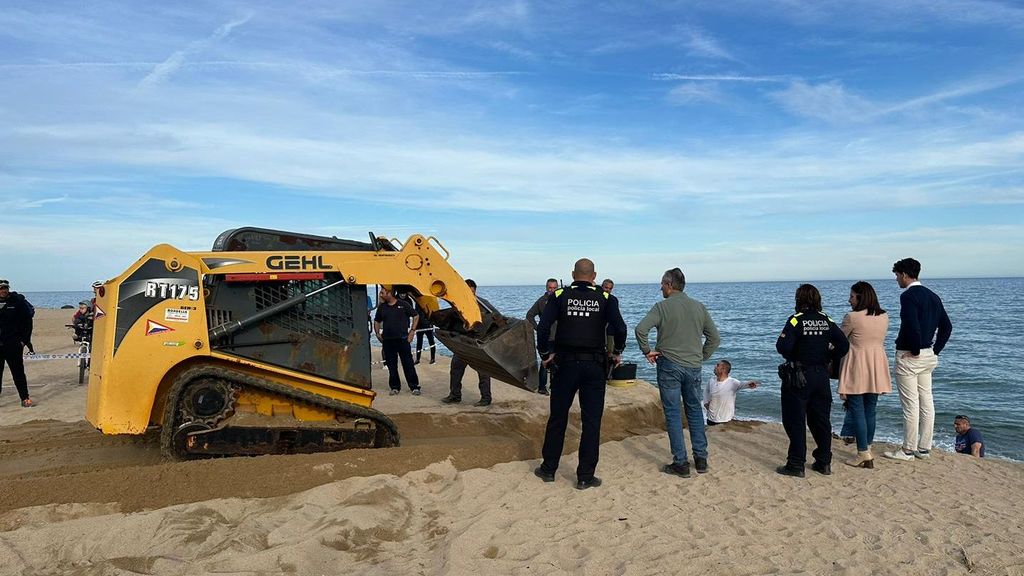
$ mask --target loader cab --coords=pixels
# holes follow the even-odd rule
[[[371,388],[369,331],[366,319],[367,286],[342,283],[311,297],[301,304],[241,331],[216,345],[220,352],[346,383],[366,389]],[[209,328],[247,317],[302,294],[307,294],[342,279],[342,273],[314,260],[303,261],[301,251],[374,251],[374,244],[347,240],[248,227],[225,231],[214,242],[213,251],[236,254],[250,251],[291,253],[267,260],[267,267],[275,273],[238,275],[207,275],[204,281]]]

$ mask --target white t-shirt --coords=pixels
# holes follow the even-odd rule
[[[736,395],[739,390],[746,387],[746,384],[732,377],[728,377],[723,381],[718,381],[717,376],[712,375],[705,387],[704,394],[704,402],[709,404],[707,411],[707,419],[713,422],[722,423],[731,421],[735,414],[735,405]]]

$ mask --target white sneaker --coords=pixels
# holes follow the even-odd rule
[[[926,450],[920,450],[916,452],[915,451],[914,456],[919,459],[929,459],[930,457],[930,451]]]
[[[389,395],[397,395],[401,392],[399,391],[401,390],[391,389],[389,393]]]
[[[420,396],[421,394],[421,390],[417,388],[417,389],[412,390],[412,395],[416,396]]]
[[[915,460],[915,454],[908,454],[901,449],[896,449],[898,450],[884,452],[884,456],[887,458],[905,462]]]

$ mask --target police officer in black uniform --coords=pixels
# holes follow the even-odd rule
[[[576,488],[581,490],[601,485],[601,480],[594,475],[599,456],[600,429],[604,406],[608,356],[605,342],[606,326],[611,326],[615,341],[611,361],[617,366],[626,341],[626,327],[619,310],[617,301],[595,285],[596,274],[592,260],[582,258],[576,262],[572,275],[574,280],[570,287],[557,290],[546,304],[537,328],[537,348],[546,367],[554,368],[550,399],[550,415],[547,424],[542,452],[543,462],[534,472],[545,482],[553,482],[562,452],[570,408],[578,390],[582,423]],[[557,321],[558,328],[552,352],[548,339],[551,327]]]
[[[784,475],[803,477],[806,458],[806,439],[805,426],[809,428],[817,446],[813,452],[814,462],[811,469],[825,475],[831,474],[831,431],[830,414],[832,399],[827,365],[830,360],[836,361],[847,353],[850,344],[842,331],[829,317],[822,313],[821,297],[817,288],[809,284],[803,284],[795,291],[796,313],[789,318],[776,343],[777,351],[786,359],[790,369],[783,378],[781,393],[782,421],[790,441],[786,465],[778,467],[777,472]]]

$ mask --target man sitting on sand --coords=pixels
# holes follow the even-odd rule
[[[742,389],[755,388],[759,385],[759,381],[750,381],[742,382],[730,376],[731,370],[731,363],[727,360],[720,360],[715,366],[714,375],[709,378],[704,390],[704,406],[707,410],[707,425],[712,426],[726,423],[732,420],[735,414],[735,402],[738,391]]]
[[[954,427],[956,432],[955,445],[955,451],[958,453],[968,454],[978,457],[985,457],[985,447],[983,438],[980,432],[976,428],[972,428],[968,417],[963,415],[956,415],[954,422]]]

